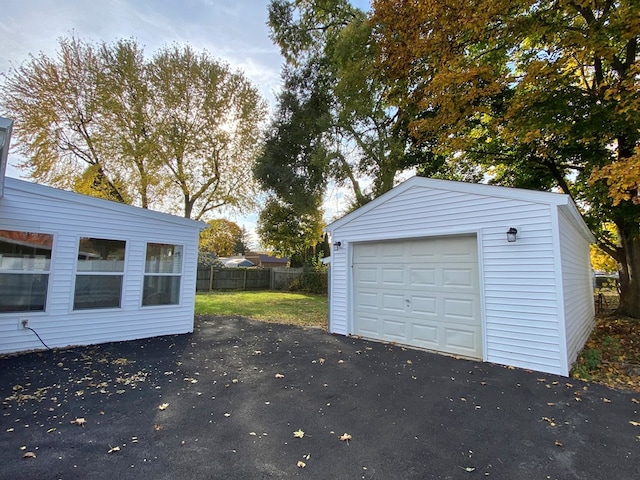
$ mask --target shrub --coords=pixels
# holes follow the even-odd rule
[[[328,288],[328,276],[326,272],[305,272],[291,282],[288,287],[289,291],[303,292],[317,294],[327,294]]]

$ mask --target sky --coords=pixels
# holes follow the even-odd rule
[[[132,38],[144,47],[146,56],[150,56],[162,47],[176,44],[188,44],[198,51],[206,50],[212,56],[227,62],[232,68],[241,70],[252,83],[259,88],[271,108],[275,109],[275,98],[280,86],[280,73],[283,61],[278,48],[271,42],[267,25],[267,8],[268,0],[27,0],[4,2],[0,19],[0,74],[27,61],[30,55],[44,54],[53,57],[59,44],[58,39],[74,35],[85,41],[105,42],[110,43],[123,38]],[[257,212],[230,219],[252,232],[256,229]],[[330,218],[340,207],[340,193],[327,198],[325,207]],[[25,174],[13,167],[19,160],[10,152],[7,173],[11,177],[20,178]],[[370,0],[351,0],[352,4],[364,10],[370,10]]]

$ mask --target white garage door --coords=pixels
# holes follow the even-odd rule
[[[354,291],[354,325],[355,335],[424,348],[447,353],[482,359],[482,337],[476,236],[453,236],[422,239],[358,244],[354,246],[353,267]]]

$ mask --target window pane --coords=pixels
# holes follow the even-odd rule
[[[144,292],[142,306],[155,305],[174,305],[179,303],[180,283],[180,276],[145,276],[144,281]]]
[[[126,241],[89,238],[81,238],[79,242],[78,259],[77,271],[82,272],[124,272],[125,247]]]
[[[122,286],[122,275],[77,275],[76,280],[74,300],[74,309],[83,309],[106,308],[120,307],[120,303]]]
[[[40,233],[0,230],[0,270],[49,271],[50,267],[51,253],[53,241],[53,235]]]
[[[48,280],[49,274],[30,274],[0,273],[0,312],[45,311]]]
[[[145,273],[182,273],[182,253],[183,247],[179,245],[147,243]]]

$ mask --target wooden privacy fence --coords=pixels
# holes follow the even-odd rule
[[[200,292],[216,290],[284,290],[288,288],[291,282],[303,274],[303,268],[296,268],[278,267],[266,269],[228,268],[218,268],[207,266],[199,266],[197,272],[197,277],[196,290]]]

